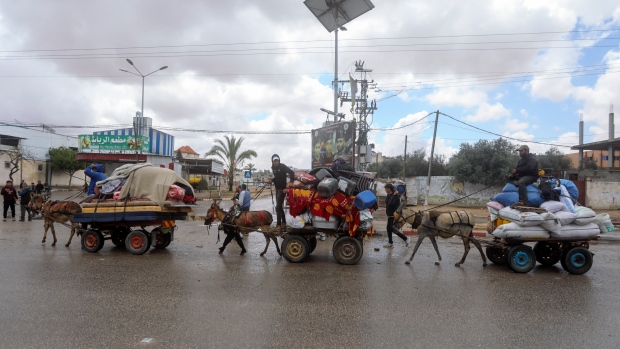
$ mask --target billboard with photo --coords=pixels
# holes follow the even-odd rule
[[[335,159],[342,157],[349,164],[353,166],[353,153],[355,138],[355,122],[350,121],[346,122],[341,122],[329,125],[318,129],[312,130],[312,155],[311,168],[322,167],[330,167]]]

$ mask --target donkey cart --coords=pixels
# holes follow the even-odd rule
[[[81,213],[74,214],[71,222],[82,224],[81,246],[85,251],[93,253],[99,251],[103,246],[105,240],[111,240],[115,246],[124,247],[132,254],[140,255],[148,251],[152,245],[155,249],[164,249],[174,240],[175,220],[187,220],[188,213],[193,211],[192,205],[168,205],[163,208],[152,206],[123,206],[101,207],[84,207]],[[145,228],[148,226],[156,226],[150,232]]]
[[[583,238],[578,239],[574,238],[526,239],[509,238],[501,239],[495,238],[486,249],[486,256],[495,264],[501,265],[505,264],[512,270],[517,273],[526,273],[532,270],[537,262],[545,266],[552,266],[559,262],[565,270],[571,274],[578,275],[584,274],[589,271],[593,263],[593,254],[589,250],[589,241],[596,239],[595,237],[585,239]],[[536,242],[533,248],[523,243],[527,242]]]
[[[334,235],[336,239],[332,247],[332,253],[334,257],[340,264],[349,265],[356,264],[361,258],[363,254],[363,236],[365,232],[360,230],[356,231],[354,236],[350,235],[348,230],[336,226],[328,228],[318,228],[308,225],[300,229],[287,228],[287,232],[283,236],[284,239],[281,246],[282,255],[288,261],[294,263],[299,263],[304,262],[315,249],[317,245],[317,234],[319,231],[329,235]]]

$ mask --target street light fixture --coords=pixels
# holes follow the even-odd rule
[[[125,59],[139,74],[132,72],[125,69],[119,69],[120,71],[128,73],[134,75],[142,77],[142,97],[140,117],[137,120],[138,124],[134,131],[136,148],[136,152],[138,152],[137,142],[138,130],[141,130],[142,126],[142,121],[144,116],[143,112],[144,108],[144,85],[145,85],[144,81],[145,77],[146,77],[158,71],[163,70],[168,68],[168,66],[164,66],[152,72],[145,75],[141,73],[138,69],[130,59]],[[140,149],[141,151],[141,146]]]

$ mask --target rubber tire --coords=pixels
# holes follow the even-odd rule
[[[125,244],[126,238],[131,231],[132,230],[126,227],[117,227],[116,229],[112,231],[111,236],[111,240],[114,245],[118,247],[125,247]]]
[[[357,263],[361,258],[363,254],[363,247],[362,243],[359,239],[349,236],[345,236],[340,238],[335,241],[333,246],[332,253],[335,259],[341,264],[348,265],[352,265]]]
[[[300,263],[306,260],[310,253],[310,247],[307,240],[301,236],[295,235],[287,235],[282,243],[281,249],[282,255],[286,260],[292,263]]]
[[[568,249],[563,253],[562,260],[562,265],[565,270],[570,273],[576,275],[580,275],[584,274],[590,270],[593,264],[593,256],[591,252],[586,248],[581,246],[576,246]]]
[[[171,235],[170,233],[157,233],[155,236],[155,244],[154,248],[157,249],[164,249],[168,246],[169,246],[172,240]]]
[[[148,235],[149,235],[146,231],[142,230],[135,230],[129,233],[125,241],[125,246],[127,250],[131,253],[135,255],[139,255],[143,254],[149,250],[150,246],[150,241]]]
[[[554,245],[559,249],[561,248],[561,243],[551,243],[540,241],[535,244],[533,250],[536,256],[536,261],[542,265],[547,266],[552,266],[558,263],[561,259],[562,253],[554,254],[553,251],[555,250]]]
[[[317,243],[318,240],[317,240],[316,236],[314,236],[308,239],[308,243],[310,248],[310,253],[311,253],[316,249]]]
[[[103,234],[99,231],[93,229],[85,231],[87,232],[82,233],[81,241],[82,249],[88,252],[93,253],[98,252],[103,247],[104,243],[104,239]]]
[[[486,248],[486,255],[489,260],[493,263],[498,265],[502,265],[506,264],[506,250],[498,247],[488,246]]]
[[[535,267],[536,263],[536,256],[531,247],[529,246],[520,244],[512,247],[508,250],[507,257],[506,261],[509,268],[513,271],[517,273],[526,273],[530,271]]]

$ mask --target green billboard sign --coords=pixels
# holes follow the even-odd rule
[[[134,151],[139,150],[143,152],[149,152],[149,137],[141,136],[136,137],[128,135],[79,135],[79,141],[78,148],[80,152],[116,151]]]

